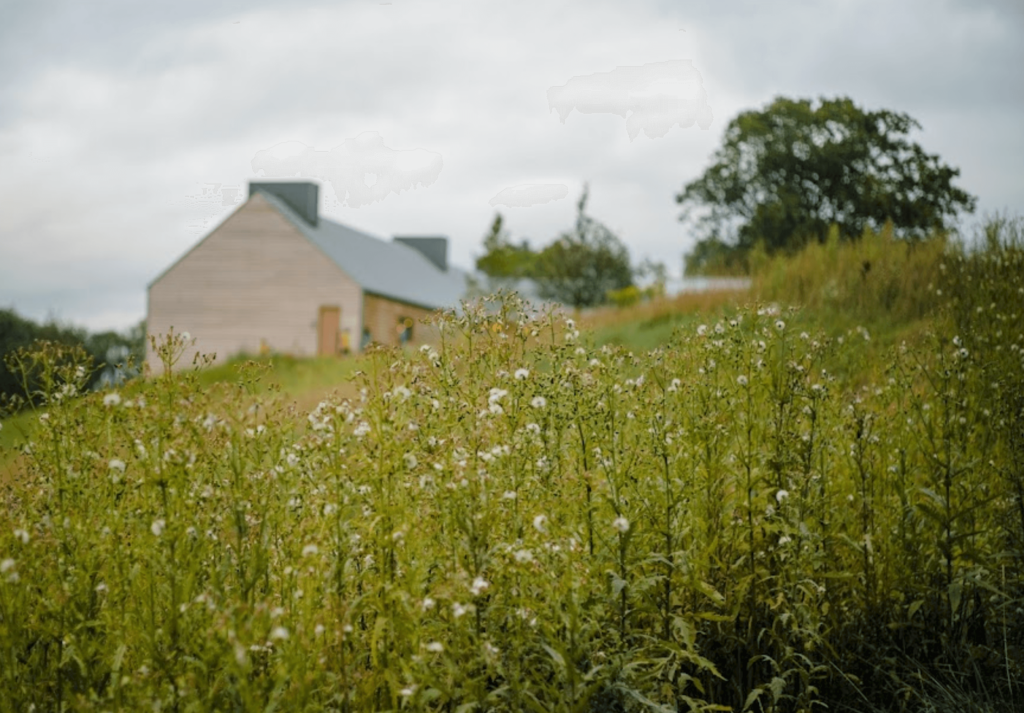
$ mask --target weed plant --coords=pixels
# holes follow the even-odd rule
[[[1021,709],[1024,656],[1024,386],[1024,245],[1012,224],[974,252],[944,246],[930,294],[938,305],[930,335],[861,366],[871,381],[848,381],[831,365],[863,355],[857,342],[798,331],[796,312],[758,306],[677,331],[668,345],[641,355],[617,346],[594,347],[571,319],[533,313],[514,299],[438,318],[441,343],[410,355],[377,349],[362,363],[353,398],[331,397],[300,415],[257,386],[261,367],[248,367],[236,385],[204,386],[197,372],[170,369],[187,345],[178,334],[158,345],[166,369],[131,393],[81,394],[87,375],[74,355],[51,346],[18,356],[17,366],[40,376],[38,426],[20,449],[18,477],[5,485],[0,513],[0,711],[145,709],[183,711],[698,711],[929,710],[981,700],[992,710]]]

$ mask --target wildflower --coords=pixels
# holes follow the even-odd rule
[[[110,392],[104,396],[103,401],[103,405],[106,407],[118,406],[121,402],[121,396],[116,392]]]
[[[627,532],[630,528],[630,523],[625,517],[619,516],[612,523],[612,528],[619,532],[623,534]]]
[[[96,585],[95,590],[97,593],[102,595],[108,591],[108,586],[102,581]]]
[[[789,497],[789,492],[781,488],[776,494],[776,500],[780,505],[785,499]]]
[[[537,423],[531,422],[525,426],[525,430],[529,433],[535,435],[539,435],[541,431],[540,427]]]
[[[513,500],[517,499],[517,495],[516,491],[505,491],[502,496],[502,499]]]
[[[775,325],[776,329],[781,332],[785,329],[785,322],[782,320],[776,320]]]
[[[318,549],[317,545],[313,544],[308,544],[303,547],[302,552],[303,557],[314,555],[318,553]]]
[[[478,576],[474,580],[470,588],[470,591],[473,596],[478,596],[484,591],[489,588],[490,584],[487,580],[482,577]]]
[[[109,469],[118,471],[123,473],[126,468],[125,462],[119,459],[111,459],[108,464]]]
[[[154,536],[161,536],[165,528],[166,524],[164,519],[155,519],[151,525],[150,529]]]
[[[746,375],[742,375],[742,374],[737,377],[737,382],[739,385],[744,387],[748,385],[748,379]]]
[[[15,529],[13,534],[14,534],[15,539],[19,540],[23,544],[28,544],[30,538],[29,534],[26,530],[22,529]]]
[[[421,607],[424,612],[431,610],[436,604],[435,600],[429,597],[425,597],[421,603]]]
[[[414,454],[410,453],[406,453],[403,457],[404,462],[407,468],[411,470],[415,468],[418,463],[417,459]]]
[[[533,408],[538,409],[543,409],[547,406],[547,401],[545,397],[538,395],[533,398],[530,403]]]
[[[411,396],[411,392],[408,388],[403,385],[399,385],[394,390],[394,394],[397,396],[401,396],[403,400],[407,399]]]
[[[464,615],[468,611],[467,607],[455,601],[452,605],[452,612],[453,616],[457,619]]]
[[[533,556],[531,551],[527,549],[522,549],[517,551],[514,555],[515,560],[519,563],[523,564],[527,564],[533,561]]]
[[[10,558],[6,558],[0,562],[0,574],[5,573],[14,568],[16,564],[15,560]]]
[[[708,327],[704,324],[702,324],[697,327],[697,335],[700,336],[705,336],[707,332]]]
[[[535,516],[533,520],[533,526],[538,532],[542,533],[546,532],[547,516],[540,514]]]
[[[669,386],[667,390],[670,392],[676,392],[681,385],[681,380],[677,378],[673,378],[671,381]]]
[[[778,542],[779,546],[783,546],[791,542],[792,541],[790,537],[786,535],[783,535],[779,540]]]
[[[437,641],[433,641],[428,643],[425,647],[427,651],[434,653],[442,653],[444,649],[443,644]]]
[[[515,371],[514,376],[515,380],[524,380],[528,378],[530,373],[528,369],[524,368],[520,368]]]
[[[369,423],[362,421],[357,426],[354,431],[354,435],[358,438],[362,438],[369,433],[371,429]]]
[[[321,624],[317,624],[314,628],[314,634],[317,636],[321,636],[325,631],[325,627]]]
[[[399,693],[403,697],[410,697],[414,695],[416,690],[416,685],[411,685],[401,689]]]
[[[271,631],[270,636],[270,640],[284,640],[288,639],[289,635],[288,629],[282,626],[277,626]]]

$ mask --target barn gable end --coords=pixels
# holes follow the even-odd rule
[[[322,307],[340,307],[340,334],[347,332],[349,342],[357,347],[362,328],[362,289],[353,277],[347,274],[259,192],[254,194],[246,203],[149,286],[148,332],[155,335],[186,331],[196,340],[194,349],[205,354],[215,353],[218,363],[240,352],[256,354],[266,349],[308,357],[317,353],[318,319]],[[147,363],[159,372],[159,360],[148,349]],[[191,349],[183,355],[179,366],[190,365],[195,352]]]

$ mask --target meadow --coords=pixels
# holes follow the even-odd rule
[[[739,295],[687,306],[672,301],[580,319],[537,313],[510,296],[437,317],[440,344],[412,352],[377,350],[357,362],[296,371],[290,388],[268,362],[232,365],[230,373],[187,369],[135,382],[120,391],[81,393],[89,373],[81,354],[52,346],[17,356],[40,389],[39,405],[5,423],[0,516],[0,711],[645,711],[1024,711],[1024,234],[1019,221],[995,220],[967,247],[941,238],[906,244],[884,231],[847,244],[833,238],[794,256],[762,259],[756,267],[756,303],[744,306]],[[159,348],[169,367],[185,346],[180,335],[169,335]],[[322,386],[350,372],[350,380],[332,394]]]

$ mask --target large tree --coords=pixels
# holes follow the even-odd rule
[[[729,262],[762,240],[767,252],[796,248],[810,239],[823,239],[832,223],[837,225],[843,237],[857,237],[867,228],[878,229],[889,220],[900,237],[920,237],[935,229],[943,230],[960,210],[973,211],[977,199],[952,184],[959,173],[906,137],[921,125],[907,114],[884,110],[864,111],[847,98],[811,100],[776,99],[763,110],[744,112],[731,121],[726,130],[723,145],[713,154],[711,166],[697,179],[685,185],[676,198],[684,210],[681,219],[694,227],[701,241],[686,263],[688,270],[698,270],[714,262]]]
[[[589,192],[585,185],[577,206],[577,219],[574,229],[564,233],[539,253],[532,276],[538,283],[541,296],[576,307],[592,306],[605,302],[609,291],[622,289],[633,284],[633,274],[627,248],[604,224],[585,213]]]

